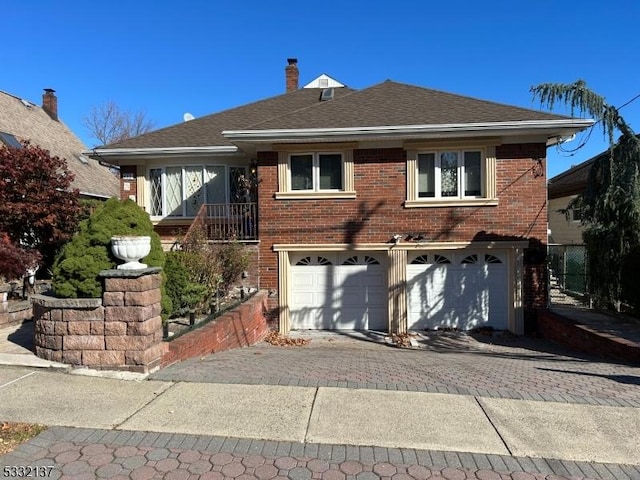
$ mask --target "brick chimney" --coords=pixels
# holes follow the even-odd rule
[[[296,58],[287,58],[288,64],[285,68],[286,80],[286,93],[298,90],[299,74]]]
[[[58,121],[58,115],[57,98],[55,94],[55,90],[49,88],[45,88],[43,95],[42,107],[45,112],[54,120]]]

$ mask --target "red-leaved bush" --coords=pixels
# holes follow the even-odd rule
[[[25,273],[27,269],[39,264],[41,260],[41,256],[39,252],[35,250],[18,247],[12,242],[6,234],[0,233],[0,280],[9,281],[21,278]]]

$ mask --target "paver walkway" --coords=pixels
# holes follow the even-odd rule
[[[262,384],[420,391],[565,403],[567,408],[576,403],[640,409],[640,368],[596,358],[577,355],[543,339],[506,337],[496,338],[444,333],[422,338],[416,348],[402,349],[381,343],[379,338],[357,334],[342,335],[314,333],[310,344],[304,347],[277,347],[262,343],[253,347],[216,354],[175,365],[152,375],[152,379],[174,382],[211,382],[225,384]],[[86,428],[53,427],[8,455],[0,456],[0,477],[14,478],[24,471],[10,467],[53,467],[45,478],[190,479],[269,479],[273,478],[367,480],[371,478],[404,479],[560,480],[567,479],[640,479],[640,460],[632,465],[465,452],[275,441],[193,434],[183,430],[172,433]],[[39,372],[6,386],[16,391],[46,371]],[[191,383],[173,386],[171,391],[187,390]],[[185,407],[198,400],[197,396],[186,396]],[[141,382],[135,390],[150,386],[148,382]],[[157,404],[166,396],[159,392]],[[96,425],[101,417],[96,411]],[[533,402],[542,407],[555,407]]]
[[[263,343],[250,347],[188,360],[164,369],[152,375],[151,379],[162,380],[224,383],[316,386],[418,391],[463,394],[490,397],[632,407],[640,407],[640,368],[594,357],[580,356],[543,339],[520,337],[488,337],[451,333],[433,334],[420,340],[417,348],[399,348],[382,343],[380,338],[354,333],[341,335],[315,332],[305,335],[312,341],[304,347],[279,347]]]
[[[281,442],[195,435],[154,433],[53,427],[11,454],[0,457],[0,467],[10,476],[17,466],[40,467],[41,477],[56,479],[88,479],[103,478],[140,480],[147,479],[165,479],[204,480],[228,478],[265,480],[286,478],[300,480],[313,478],[331,480],[407,479],[494,480],[527,480],[600,479],[623,480],[640,478],[640,466],[564,461],[550,459],[407,449]]]

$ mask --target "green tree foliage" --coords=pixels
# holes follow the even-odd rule
[[[21,252],[32,258],[37,250],[44,259],[45,267],[49,265],[59,247],[72,236],[77,226],[81,209],[78,198],[78,191],[71,188],[73,175],[68,169],[65,160],[52,155],[46,150],[25,141],[20,148],[4,146],[0,147],[0,233],[6,236],[5,246],[11,243],[16,249],[15,264],[24,264],[34,260],[30,257],[27,262]]]
[[[81,223],[79,231],[61,251],[54,264],[52,287],[57,296],[72,298],[93,298],[102,296],[102,287],[98,274],[102,270],[115,268],[119,262],[111,251],[110,244],[112,236],[130,235],[151,236],[151,252],[141,261],[151,266],[164,267],[165,257],[158,234],[154,230],[148,215],[134,202],[128,199],[121,201],[113,197],[97,208],[89,218]],[[163,291],[163,317],[171,313],[170,298]]]
[[[165,271],[167,279],[166,288],[167,293],[171,299],[173,307],[173,316],[185,315],[189,310],[198,310],[202,311],[207,306],[205,304],[211,294],[208,290],[206,285],[196,283],[192,277],[192,272],[189,267],[200,264],[200,256],[191,252],[175,251],[166,253]]]
[[[570,106],[572,115],[576,110],[589,115],[602,124],[603,132],[608,136],[610,147],[608,153],[597,156],[590,171],[586,190],[569,208],[578,207],[582,209],[585,228],[583,235],[588,255],[589,292],[597,307],[619,309],[623,298],[622,285],[622,275],[625,258],[634,246],[640,244],[640,142],[630,127],[619,114],[616,108],[607,104],[604,98],[588,89],[584,81],[580,80],[571,84],[561,84],[545,83],[532,88],[532,94],[551,109],[558,102]],[[622,134],[616,143],[615,134],[618,130]]]

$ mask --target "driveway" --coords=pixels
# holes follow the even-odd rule
[[[419,391],[460,394],[482,397],[517,399],[629,407],[640,407],[640,368],[594,357],[582,356],[543,339],[526,337],[469,335],[462,333],[438,333],[420,337],[416,347],[400,348],[384,343],[384,337],[353,332],[337,333],[313,332],[296,333],[295,336],[311,339],[306,346],[274,346],[264,342],[248,348],[223,352],[185,361],[166,368],[152,375],[153,380],[234,384],[253,384]]]

